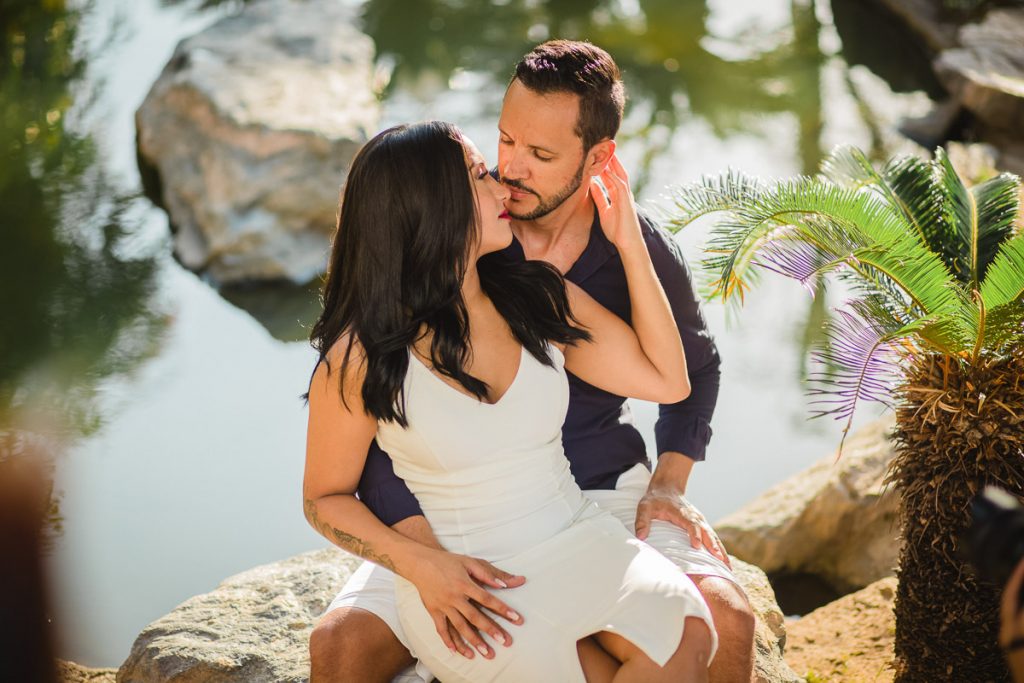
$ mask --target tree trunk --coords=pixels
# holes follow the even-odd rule
[[[969,504],[985,485],[994,484],[1024,499],[1024,353],[1008,359],[982,359],[972,366],[962,359],[935,355],[922,357],[908,364],[897,415],[897,453],[889,477],[901,498],[901,523],[904,542],[898,573],[899,582],[895,605],[896,628],[895,643],[897,683],[934,683],[941,680],[961,683],[1010,681],[1010,675],[997,644],[998,600],[1002,587],[978,580],[962,554],[963,539],[970,522]]]

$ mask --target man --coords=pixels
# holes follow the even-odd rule
[[[693,579],[712,611],[720,647],[709,670],[711,682],[730,683],[750,681],[753,667],[753,614],[730,570],[724,549],[702,516],[683,497],[694,461],[701,460],[711,433],[709,424],[718,393],[719,358],[703,319],[687,267],[677,245],[641,215],[641,222],[653,265],[669,299],[685,347],[692,389],[690,397],[679,404],[661,406],[656,429],[659,457],[653,476],[646,468],[646,450],[623,399],[586,384],[570,375],[570,404],[563,430],[563,444],[576,480],[588,496],[674,562]],[[547,260],[615,314],[629,321],[629,296],[621,261],[601,230],[589,191],[590,177],[600,173],[612,157],[625,97],[617,66],[606,52],[588,43],[550,40],[520,60],[505,96],[499,124],[498,176],[511,193],[506,205],[517,240],[505,251],[508,257]],[[311,636],[312,683],[335,681],[388,681],[413,662],[398,624],[390,573],[369,563],[360,568],[332,604]],[[359,489],[361,499],[384,523],[421,542],[438,545],[405,483],[395,477],[386,454],[372,448]],[[518,623],[498,621],[478,605],[463,605],[457,624],[439,617],[439,637],[466,656],[494,656],[481,632],[487,633],[495,647],[514,636]],[[471,579],[514,590],[523,580],[482,563],[470,572]]]

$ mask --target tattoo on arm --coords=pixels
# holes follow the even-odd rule
[[[396,571],[394,563],[388,555],[376,552],[368,543],[357,537],[337,529],[320,519],[316,507],[316,502],[310,499],[304,499],[305,516],[312,526],[322,535],[344,549],[363,558],[380,565],[394,572]]]

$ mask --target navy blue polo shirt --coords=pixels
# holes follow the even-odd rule
[[[712,435],[710,423],[719,393],[720,361],[714,341],[708,330],[692,282],[690,271],[677,244],[642,213],[639,220],[652,262],[668,298],[685,350],[692,394],[680,403],[660,405],[655,431],[657,452],[676,451],[700,462]],[[624,398],[595,387],[568,373],[570,401],[562,433],[564,450],[577,483],[583,489],[614,489],[619,475],[639,463],[649,466],[645,445]],[[604,237],[596,212],[587,247],[565,276],[626,322],[631,322],[631,308],[624,269],[615,247]],[[388,526],[423,512],[403,480],[395,475],[390,458],[373,441],[358,488],[359,498]],[[505,252],[511,258],[525,259],[521,245],[515,239]]]

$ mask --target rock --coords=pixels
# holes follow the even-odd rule
[[[326,268],[330,235],[335,225],[339,191],[353,155],[379,124],[379,105],[375,92],[374,47],[372,40],[355,28],[357,17],[351,4],[331,0],[253,0],[238,13],[181,42],[136,114],[139,158],[148,191],[168,212],[175,231],[175,252],[184,265],[222,283],[261,280],[309,281]]]
[[[776,601],[774,592],[765,574],[760,568],[736,558],[731,558],[733,569],[739,583],[745,591],[757,620],[755,635],[755,672],[754,683],[794,683],[804,681],[789,667],[782,654],[787,642],[787,636],[785,619]]]
[[[217,682],[222,683],[296,683],[309,680],[308,641],[314,625],[360,560],[339,550],[326,549],[302,554],[284,561],[255,568],[227,579],[212,592],[189,599],[170,613],[147,626],[137,638],[127,659],[117,673],[117,683],[153,683],[164,681],[179,683]]]
[[[882,482],[895,452],[888,437],[893,425],[893,418],[884,418],[861,429],[849,438],[838,461],[831,455],[772,488],[744,507],[720,521],[715,528],[730,553],[770,573],[807,573],[819,576],[842,593],[865,586],[892,573],[898,558],[897,498],[894,492],[885,488]]]
[[[71,661],[57,660],[58,680],[62,683],[115,683],[116,669],[106,668],[89,668]]]
[[[891,683],[895,674],[892,667],[895,627],[893,608],[897,582],[894,576],[876,582],[861,590],[822,607],[794,622],[789,623],[786,659],[793,669],[808,681],[871,681],[877,683]]]
[[[317,620],[360,561],[354,557],[335,548],[305,553],[278,563],[261,566],[224,580],[214,591],[190,599],[143,630],[117,675],[117,683],[157,683],[168,680],[177,683],[293,683],[309,679],[308,638]],[[758,618],[756,671],[758,683],[796,683],[801,680],[789,668],[781,654],[786,641],[786,626],[765,573],[758,568],[734,558],[734,570]],[[101,683],[86,678],[73,683]]]
[[[946,87],[957,100],[987,126],[993,129],[1014,132],[1018,137],[1024,125],[1024,28],[1024,7],[992,9],[981,23],[964,25],[959,31],[960,48],[944,50],[935,61],[936,72]]]

